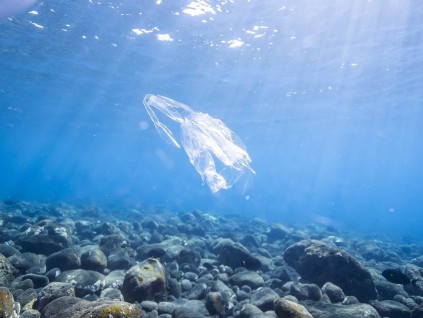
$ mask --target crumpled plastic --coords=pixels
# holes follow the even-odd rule
[[[178,148],[183,147],[188,156],[191,163],[212,192],[215,193],[222,189],[229,189],[242,177],[249,174],[256,174],[250,165],[252,161],[239,137],[232,131],[220,120],[212,117],[205,113],[194,111],[188,106],[184,104],[163,96],[148,94],[145,97],[143,102],[146,110],[160,135],[166,141]],[[157,110],[180,126],[180,135],[178,139],[174,134],[160,119],[154,110]]]

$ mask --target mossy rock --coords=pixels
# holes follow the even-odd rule
[[[13,296],[10,291],[6,288],[2,287],[0,287],[0,317],[5,317],[9,318],[14,317],[14,310],[13,306],[14,302]]]

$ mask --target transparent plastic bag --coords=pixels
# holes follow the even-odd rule
[[[229,189],[243,176],[247,174],[256,174],[251,165],[251,159],[239,137],[224,124],[221,120],[214,118],[207,114],[195,111],[186,105],[163,96],[147,94],[144,99],[144,105],[157,130],[164,140],[179,148],[183,147],[188,156],[190,161],[212,192],[215,193],[221,189]],[[179,142],[172,131],[164,124],[160,121],[158,116],[156,115],[155,110],[159,111],[170,119],[179,124],[180,128],[180,135]]]

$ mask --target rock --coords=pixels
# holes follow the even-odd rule
[[[129,266],[131,262],[131,261],[126,251],[120,251],[113,254],[109,255],[107,259],[108,267],[111,270],[115,270],[122,269],[126,270]]]
[[[81,267],[81,262],[78,252],[73,248],[67,248],[60,251],[53,253],[48,256],[46,260],[46,264],[47,270],[54,268],[58,268],[62,271],[77,269]]]
[[[292,231],[288,228],[285,226],[281,224],[275,224],[271,226],[267,233],[267,236],[270,242],[273,242],[277,240],[284,240]]]
[[[6,287],[10,285],[14,278],[14,274],[17,273],[15,269],[7,258],[1,254],[0,255],[0,286]]]
[[[72,284],[68,283],[52,282],[42,289],[35,303],[34,304],[34,308],[41,312],[47,304],[58,298],[66,296],[75,296],[75,290]]]
[[[17,291],[15,291],[15,298],[18,303],[19,301],[19,303],[23,309],[24,309],[26,305],[30,305],[30,307],[31,309],[33,304],[37,299],[38,295],[36,290],[32,288],[29,288],[24,290],[20,293],[17,293]]]
[[[403,295],[395,295],[393,299],[394,300],[403,304],[408,307],[408,308],[412,310],[413,309],[419,306],[418,305],[412,298],[401,296]]]
[[[101,291],[103,284],[104,275],[100,273],[94,271],[79,269],[62,272],[56,279],[57,282],[67,283],[71,283],[75,288],[75,292],[77,297],[81,297]]]
[[[397,295],[408,296],[406,292],[404,290],[402,285],[396,284],[386,281],[379,280],[375,280],[375,284],[379,295],[381,299],[386,300],[392,300],[396,294]]]
[[[183,248],[180,252],[178,257],[177,260],[180,265],[187,264],[197,267],[198,267],[201,261],[201,258],[200,253],[192,249],[188,248]]]
[[[307,309],[301,305],[292,301],[282,298],[280,298],[274,301],[274,309],[278,318],[313,318],[313,316],[309,313]]]
[[[115,288],[106,288],[101,291],[100,298],[106,298],[112,300],[123,301],[124,299],[122,294],[120,290]]]
[[[308,309],[314,318],[346,318],[344,317],[353,318],[380,318],[378,312],[371,306],[367,304],[354,304],[352,305],[334,304],[318,303],[308,307]]]
[[[20,254],[20,253],[17,249],[12,246],[11,245],[2,243],[1,245],[0,243],[0,254],[1,254],[7,258],[14,255]]]
[[[423,318],[423,303],[421,304],[417,307],[413,309],[411,313],[410,318]]]
[[[180,306],[182,307],[179,307],[175,308],[172,314],[172,318],[206,318],[208,317],[204,315],[195,311],[195,310],[184,307]]]
[[[46,276],[42,275],[31,274],[27,274],[22,276],[22,280],[30,279],[33,283],[34,288],[40,288],[45,286],[49,283],[49,279]]]
[[[205,302],[203,302],[199,300],[190,300],[186,302],[181,306],[177,307],[176,307],[173,312],[173,317],[176,318],[205,318],[209,316],[209,314],[204,303]]]
[[[317,284],[322,285],[329,281],[339,286],[346,294],[355,296],[362,302],[368,302],[369,300],[376,299],[377,295],[375,284],[369,271],[352,256],[343,250],[329,246],[326,244],[316,240],[303,240],[288,247],[284,253],[283,257],[286,262],[295,269],[301,275],[303,279]]]
[[[252,288],[252,289],[256,289],[263,286],[264,285],[264,281],[262,277],[258,274],[256,272],[250,271],[242,271],[244,272],[239,272],[230,277],[230,282],[234,285],[241,287],[244,285],[246,285]]]
[[[158,305],[158,313],[161,314],[172,314],[175,308],[179,306],[178,305],[172,302],[168,302],[164,301],[165,302],[160,302]]]
[[[102,273],[107,266],[107,258],[105,254],[98,248],[90,248],[90,249],[83,252],[81,256],[81,268],[89,270],[97,271]]]
[[[38,225],[34,225],[27,229],[25,232],[21,234],[16,243],[21,246],[25,251],[40,254],[48,255],[66,248],[73,246],[73,241],[74,239],[68,227],[58,224],[50,223],[42,226]]]
[[[238,267],[244,267],[251,270],[256,270],[260,269],[261,265],[261,261],[256,257],[251,254],[242,244],[236,243],[229,239],[222,239],[220,238],[212,242],[211,248],[218,256],[218,261],[225,265],[229,266],[234,269]]]
[[[165,298],[166,294],[166,282],[164,269],[161,263],[156,259],[150,258],[143,262],[130,268],[125,275],[122,288],[122,293],[126,301],[131,302],[147,300],[161,300]]]
[[[264,312],[273,309],[275,300],[279,299],[279,295],[276,293],[271,289],[267,287],[264,287],[259,289],[254,293],[252,294],[251,299],[251,304],[252,304],[257,307]]]
[[[41,314],[40,313],[40,312],[34,309],[29,309],[25,311],[20,315],[20,318],[39,318]]]
[[[142,309],[146,311],[146,312],[150,312],[158,309],[158,303],[153,301],[142,301],[141,304]]]
[[[105,253],[103,254],[108,255],[121,251],[127,244],[127,242],[123,236],[119,234],[113,234],[111,235],[106,235],[101,238],[100,245],[100,249]]]
[[[371,305],[376,309],[380,316],[384,317],[397,318],[409,318],[411,314],[411,310],[406,306],[403,304],[396,301],[390,300],[385,300],[383,301],[373,301],[372,300]]]
[[[100,300],[91,302],[79,298],[66,296],[54,300],[47,305],[41,313],[41,318],[84,318],[93,317],[100,318],[104,317],[111,318],[141,318],[141,309],[136,305],[123,302],[119,302],[107,300]]]
[[[196,283],[193,288],[190,289],[186,296],[187,299],[192,300],[197,300],[204,299],[207,293],[207,284],[203,283]]]
[[[338,303],[342,302],[345,298],[345,294],[344,293],[340,287],[330,282],[328,282],[324,284],[322,288],[322,292],[328,296],[332,303]]]
[[[290,284],[290,295],[294,296],[295,297],[299,300],[312,300],[317,301],[321,299],[322,297],[322,293],[319,287],[315,284],[309,284],[294,283]]]
[[[256,315],[262,315],[263,313],[260,309],[252,304],[248,303],[242,307],[240,311],[239,317],[242,318],[248,318],[253,317]]]
[[[31,268],[40,267],[44,267],[44,259],[38,255],[33,253],[27,252],[24,253],[16,254],[8,258],[10,262],[20,273],[24,274],[28,272]]]
[[[14,301],[13,296],[10,291],[6,288],[2,287],[0,287],[0,317],[8,318],[17,317],[18,317],[16,313],[14,311]]]
[[[125,271],[123,270],[115,270],[111,272],[104,278],[104,286],[107,287],[116,288],[120,289],[122,287],[125,275]]]
[[[211,292],[207,294],[206,301],[206,308],[208,309],[209,313],[213,315],[216,314],[220,316],[220,317],[224,317],[228,316],[232,312],[233,308],[234,307],[230,296],[225,292]]]

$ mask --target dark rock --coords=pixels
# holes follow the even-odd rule
[[[309,312],[311,313],[314,318],[346,318],[344,317],[353,318],[380,318],[378,312],[371,306],[367,304],[355,304],[351,305],[335,304],[329,304],[320,302],[308,307]]]
[[[234,291],[224,283],[222,281],[218,280],[217,280],[213,282],[210,289],[211,291],[224,292],[228,294],[231,298],[234,294]]]
[[[105,255],[109,255],[120,251],[124,248],[125,248],[127,243],[125,239],[122,235],[118,234],[113,234],[111,235],[107,235],[102,237],[100,243],[100,248],[104,253]]]
[[[58,268],[62,271],[77,269],[81,267],[81,262],[78,252],[73,248],[67,248],[60,251],[53,253],[46,258],[46,264],[47,270],[54,268]]]
[[[73,246],[73,241],[74,239],[68,227],[61,225],[50,223],[42,226],[38,225],[33,225],[26,231],[22,233],[18,239],[17,244],[21,246],[25,251],[30,252],[37,254],[41,254],[48,255],[66,248]]]
[[[0,286],[6,287],[10,285],[14,278],[16,271],[8,259],[1,254],[0,255]]]
[[[181,283],[177,281],[177,280],[173,278],[169,278],[168,280],[169,294],[178,299],[179,298],[181,297],[181,291],[182,293],[181,287]]]
[[[328,282],[324,284],[322,288],[322,292],[327,295],[332,303],[338,303],[342,302],[345,298],[345,294],[344,293],[340,287],[330,282]]]
[[[0,254],[1,254],[7,258],[13,255],[20,254],[20,252],[15,248],[9,244],[2,243],[4,244],[0,244]]]
[[[412,309],[416,308],[418,305],[412,298],[406,297],[402,295],[395,295],[393,299],[394,300],[403,304],[409,308]]]
[[[24,290],[18,295],[14,294],[17,296],[15,298],[18,303],[23,307],[28,304],[31,303],[33,303],[37,298],[37,294],[36,290],[32,288],[29,288]]]
[[[188,248],[183,248],[180,252],[178,258],[178,262],[181,266],[183,264],[189,264],[198,267],[201,261],[201,257],[199,253],[198,252]]]
[[[271,289],[267,287],[264,287],[259,289],[254,293],[252,294],[251,299],[251,304],[252,304],[259,308],[264,312],[270,310],[272,310],[274,306],[274,300],[279,299],[279,295],[276,293]]]
[[[381,299],[386,300],[391,300],[393,299],[395,295],[399,295],[408,296],[406,292],[404,290],[403,286],[386,281],[376,280],[375,279],[375,284],[379,295]]]
[[[93,271],[103,272],[104,270],[107,266],[107,258],[105,254],[98,248],[90,248],[90,249],[83,252],[81,256],[81,268],[89,270],[95,270]]]
[[[339,286],[347,294],[356,296],[360,301],[364,302],[377,298],[377,293],[375,285],[369,271],[352,256],[343,250],[331,247],[319,241],[313,240],[303,240],[288,247],[283,256],[285,261],[291,266],[296,269],[303,279],[310,281],[319,285],[322,285],[329,281]]]
[[[49,280],[50,282],[55,281],[57,277],[61,274],[61,272],[59,268],[53,268],[48,271],[47,272],[45,275]]]
[[[207,291],[207,285],[204,283],[197,283],[199,284],[194,285],[194,287],[190,289],[186,297],[187,298],[191,300],[195,300],[204,299],[206,295]]]
[[[19,254],[16,254],[8,258],[11,264],[23,274],[27,273],[29,269],[36,267],[41,265],[42,267],[43,259],[38,255],[33,253],[27,252]]]
[[[292,280],[289,274],[285,268],[281,266],[277,266],[272,272],[271,276],[278,279],[281,281],[282,285],[287,282]]]
[[[270,242],[273,242],[277,240],[283,240],[293,231],[281,224],[275,224],[273,225],[272,225],[267,234],[267,236]]]
[[[165,298],[166,286],[166,282],[164,269],[161,263],[156,259],[150,258],[143,262],[130,268],[125,275],[122,289],[122,293],[126,301],[131,302],[147,300],[161,300]]]
[[[421,304],[417,307],[413,309],[411,313],[410,318],[423,318],[423,303]]]
[[[299,300],[312,300],[317,301],[321,299],[322,297],[322,293],[319,287],[315,284],[310,284],[292,283],[290,286],[290,295],[294,296],[295,297]]]
[[[236,243],[229,239],[218,239],[211,243],[211,248],[218,256],[218,261],[225,265],[232,267],[234,269],[238,267],[244,267],[251,270],[257,270],[261,268],[261,261],[256,257],[249,252],[242,244]]]
[[[62,272],[56,279],[57,282],[68,283],[73,284],[75,288],[75,292],[77,297],[81,297],[101,291],[104,277],[102,274],[94,271],[79,269]]]
[[[208,317],[204,315],[195,311],[195,310],[180,306],[180,307],[175,308],[172,314],[172,318],[206,318]]]
[[[233,306],[230,295],[225,292],[211,292],[207,294],[206,301],[206,308],[208,309],[209,313],[213,315],[216,314],[220,316],[221,317],[226,317],[232,312]]]
[[[403,304],[396,301],[390,300],[385,300],[383,301],[372,301],[371,304],[377,311],[382,317],[399,318],[409,318],[411,313],[411,311],[408,307]]]
[[[126,251],[120,251],[113,254],[109,255],[107,259],[108,267],[111,270],[125,269],[126,271],[130,265],[131,261]]]
[[[242,271],[244,272],[239,272],[230,277],[230,282],[234,285],[236,285],[240,287],[244,285],[246,285],[254,289],[256,289],[263,286],[264,285],[264,281],[262,277],[258,274],[256,272],[250,271]]]
[[[309,313],[307,309],[301,305],[297,303],[283,298],[280,298],[274,301],[274,309],[278,318],[313,318],[313,316]]]
[[[24,280],[28,279],[32,281],[34,286],[34,288],[39,288],[48,285],[49,281],[49,280],[46,276],[42,275],[31,274],[27,274],[22,276],[22,280]]]
[[[52,282],[42,289],[38,296],[37,300],[34,304],[34,308],[41,312],[47,304],[58,298],[66,296],[75,296],[75,290],[71,283]]]

